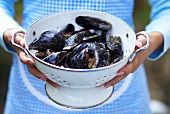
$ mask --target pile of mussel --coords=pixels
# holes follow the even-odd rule
[[[41,34],[29,45],[29,49],[32,50],[38,50],[35,54],[35,56],[43,60],[44,61],[57,66],[60,66],[68,68],[83,69],[89,69],[102,67],[107,66],[111,64],[113,64],[121,60],[123,57],[122,42],[120,36],[114,36],[109,32],[112,28],[112,24],[104,20],[99,19],[99,18],[88,16],[78,16],[75,20],[76,24],[77,24],[83,28],[80,30],[75,30],[75,29],[74,25],[70,23],[68,24],[59,31],[52,30],[46,31]]]

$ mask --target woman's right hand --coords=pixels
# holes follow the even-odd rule
[[[34,64],[35,63],[33,59],[26,56],[25,52],[21,49],[12,45],[11,40],[12,36],[16,31],[16,29],[8,29],[10,30],[6,30],[4,33],[4,39],[5,43],[11,46],[15,50],[18,55],[21,62],[27,65],[28,70],[31,74],[40,79],[44,81],[46,81],[52,85],[52,86],[57,87],[57,84],[47,79],[46,76],[37,69]],[[22,33],[17,33],[14,39],[14,42],[19,45],[23,47],[24,48],[25,48],[25,44],[24,35],[26,34]]]

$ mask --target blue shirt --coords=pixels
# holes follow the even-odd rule
[[[0,7],[0,42],[1,46],[7,51],[14,53],[13,60],[9,80],[9,85],[6,104],[5,110],[4,114],[151,114],[149,106],[150,99],[146,76],[143,64],[134,72],[136,73],[131,74],[114,86],[115,90],[110,100],[106,103],[98,107],[90,109],[81,110],[77,110],[64,108],[54,103],[48,99],[45,93],[44,86],[45,82],[41,81],[30,74],[27,69],[26,65],[22,64],[15,53],[9,46],[5,44],[2,37],[5,30],[12,28],[22,29],[25,30],[33,23],[38,19],[49,14],[66,10],[78,10],[82,9],[95,10],[105,12],[116,16],[120,18],[126,22],[134,29],[133,18],[134,0],[68,0],[24,0],[23,3],[24,7],[23,12],[23,18],[22,27],[17,23],[13,20],[14,12],[13,5],[14,7],[15,0],[0,0]],[[170,33],[169,35],[170,27],[170,23],[167,21],[170,20],[170,0],[150,0],[150,4],[152,5],[151,19],[151,23],[146,27],[146,31],[150,32],[153,31],[157,31],[162,33],[164,37],[164,47],[150,55],[149,59],[155,60],[162,56],[170,46]]]

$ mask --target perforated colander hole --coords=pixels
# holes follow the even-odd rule
[[[103,76],[102,81],[103,83],[107,78],[107,76]]]
[[[65,80],[63,82],[62,80],[62,85],[67,86],[68,86],[68,85]]]
[[[33,30],[33,36],[37,35],[36,34],[35,30],[34,32]]]
[[[62,81],[65,83],[66,83],[66,81]]]
[[[70,84],[67,84],[68,87],[70,87]]]
[[[127,32],[126,37],[127,38],[129,38],[129,34]]]
[[[47,72],[45,75],[49,80],[54,81],[55,81]]]
[[[53,81],[56,81],[55,76],[52,74],[51,73],[51,77]]]
[[[60,81],[60,77],[57,77],[57,80]]]
[[[48,78],[50,78],[48,73],[47,73],[44,75]]]
[[[96,86],[100,85],[99,84],[99,82],[96,82]]]
[[[51,77],[54,77],[53,73],[52,75],[51,73]]]
[[[59,84],[63,84],[61,83],[63,82],[59,81],[58,80]]]
[[[99,81],[101,80],[97,79],[95,85],[99,85]]]

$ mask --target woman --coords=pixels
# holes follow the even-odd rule
[[[89,0],[71,0],[67,1],[63,0],[52,0],[48,1],[42,0],[23,0],[23,17],[22,26],[18,25],[13,18],[14,14],[14,6],[15,0],[6,0],[4,1],[0,1],[0,39],[1,37],[0,43],[3,48],[7,51],[13,53],[13,61],[9,81],[9,86],[5,110],[5,114],[34,114],[38,113],[43,114],[107,114],[151,114],[149,106],[150,100],[146,76],[143,64],[142,64],[144,60],[148,57],[152,60],[156,60],[164,54],[169,47],[170,43],[170,33],[170,23],[167,21],[170,20],[170,1],[166,0],[150,0],[150,5],[152,6],[151,15],[151,21],[146,28],[145,32],[148,34],[150,40],[150,44],[147,49],[142,51],[136,55],[132,62],[127,64],[126,66],[119,70],[117,77],[110,81],[105,84],[106,88],[114,85],[115,90],[113,94],[113,98],[112,101],[99,107],[94,108],[90,109],[80,110],[69,109],[61,107],[49,101],[45,94],[44,87],[45,80],[54,86],[58,86],[56,84],[52,83],[40,72],[36,69],[34,65],[34,61],[30,58],[26,57],[24,52],[16,47],[12,46],[11,41],[11,37],[13,33],[19,30],[25,30],[33,23],[38,19],[49,14],[66,10],[93,10],[105,12],[116,16],[120,18],[126,22],[135,30],[133,22],[133,17],[134,1],[132,0]],[[146,38],[142,35],[138,35],[136,46],[139,48],[146,44]],[[15,38],[15,42],[19,45],[24,46],[23,34],[19,33]],[[40,81],[40,79],[44,81]]]

